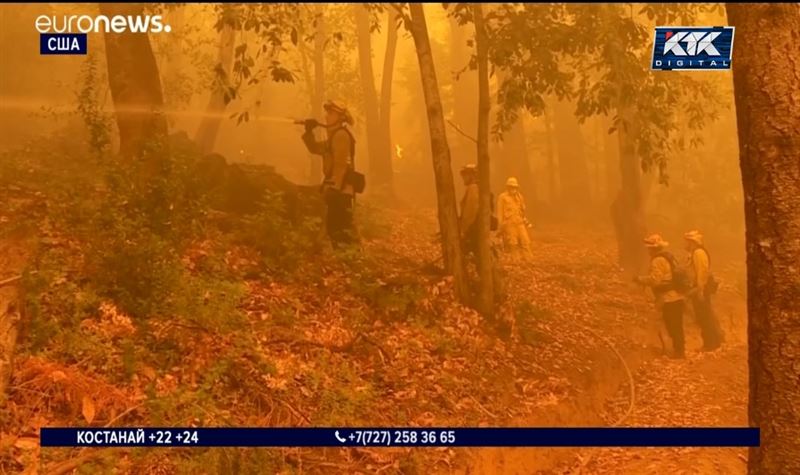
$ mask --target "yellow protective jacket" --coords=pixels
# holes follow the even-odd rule
[[[301,137],[310,153],[322,156],[323,160],[323,170],[324,176],[323,189],[334,189],[347,194],[354,194],[354,190],[350,184],[345,183],[348,172],[353,165],[353,152],[354,144],[353,139],[348,130],[343,127],[327,129],[328,141],[316,141],[312,132],[308,131]]]
[[[690,266],[689,266],[692,282],[694,287],[703,291],[705,288],[710,276],[710,262],[708,253],[702,248],[697,248],[692,253],[690,257]]]
[[[459,221],[459,229],[462,236],[464,236],[477,219],[479,204],[479,188],[477,183],[472,183],[467,185],[461,201],[461,215]]]
[[[672,271],[670,263],[665,256],[657,256],[651,259],[649,273],[647,276],[643,276],[640,281],[652,289],[657,304],[667,303],[677,301],[685,299],[680,293],[674,290],[668,290],[663,292],[655,290],[660,286],[668,285],[672,280]]]
[[[505,224],[513,225],[524,224],[525,222],[526,207],[522,194],[518,192],[514,193],[505,191],[498,196],[497,203],[497,212],[498,226],[501,227]]]

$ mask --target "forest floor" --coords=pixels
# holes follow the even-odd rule
[[[636,387],[633,411],[622,425],[744,425],[747,392],[742,298],[724,286],[717,307],[730,336],[726,348],[708,355],[690,351],[699,345],[696,326],[687,318],[690,353],[686,362],[661,359],[655,313],[643,294],[615,264],[613,238],[609,232],[563,225],[546,225],[533,231],[534,257],[529,263],[505,261],[509,296],[492,323],[454,301],[449,280],[437,271],[436,221],[433,211],[378,210],[362,205],[360,214],[363,248],[359,256],[337,256],[326,250],[267,268],[250,247],[229,242],[217,229],[199,238],[182,260],[193,277],[210,268],[230,279],[203,292],[202,305],[186,315],[155,315],[145,321],[124,314],[113,301],[94,298],[76,272],[40,272],[54,278],[40,282],[31,325],[24,324],[7,397],[0,409],[0,473],[151,473],[562,473],[582,470],[587,473],[640,473],[673,468],[675,464],[698,468],[677,473],[733,473],[743,470],[743,451],[511,449],[197,449],[101,451],[39,448],[36,436],[41,426],[455,426],[606,425],[617,421],[630,403],[627,365]],[[49,224],[45,245],[59,250],[38,260],[62,259],[79,264],[83,246],[67,228]],[[3,210],[2,223],[14,224],[26,210],[55,204],[35,193],[17,208]],[[710,461],[725,452],[720,466]],[[283,253],[308,251],[289,247]]]
[[[594,316],[604,316],[605,320],[592,319],[573,322],[575,326],[592,325],[607,338],[606,355],[613,355],[610,345],[617,348],[631,372],[632,381],[627,380],[619,361],[600,359],[591,365],[595,378],[583,384],[584,392],[575,394],[562,411],[556,410],[516,423],[537,426],[571,425],[594,426],[619,425],[625,427],[650,426],[726,427],[747,425],[747,362],[745,302],[732,286],[726,286],[717,297],[717,313],[726,335],[726,344],[714,353],[699,352],[702,342],[691,311],[685,315],[684,325],[687,337],[687,359],[674,361],[661,354],[657,332],[666,333],[655,318],[655,311],[636,290],[624,285],[616,268],[612,265],[604,269],[609,280],[608,289],[594,292],[591,304]],[[468,454],[471,462],[465,473],[542,474],[636,474],[643,473],[708,474],[746,473],[747,449],[718,448],[630,449],[504,449],[477,449]],[[584,254],[586,247],[559,249],[560,253],[552,253],[558,235],[567,240],[578,234],[569,228],[557,227],[538,233],[535,267],[541,262],[547,273],[553,273],[556,261],[567,261],[574,272],[590,266],[606,267],[609,261],[600,259],[574,259],[574,253]],[[600,251],[595,258],[605,252],[614,255],[610,236],[596,232],[590,233]],[[618,308],[611,289],[635,295],[630,308]],[[581,288],[600,276],[578,272],[575,276]],[[512,270],[512,274],[530,275],[531,269]],[[727,280],[732,283],[735,271],[729,266]],[[635,386],[632,406],[630,382]],[[612,380],[611,384],[597,383],[604,379]],[[575,351],[569,346],[562,351]]]

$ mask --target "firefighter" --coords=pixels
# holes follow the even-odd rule
[[[497,214],[498,226],[503,242],[505,250],[515,255],[520,255],[531,259],[530,240],[528,233],[528,223],[526,215],[526,207],[524,199],[519,190],[519,185],[516,177],[509,177],[506,182],[506,190],[497,197]]]
[[[686,249],[690,253],[688,266],[692,288],[688,294],[694,311],[697,322],[700,327],[703,341],[702,351],[713,351],[721,346],[723,339],[722,332],[712,306],[711,295],[716,292],[716,281],[710,271],[710,256],[703,243],[703,236],[699,231],[693,230],[684,234]]]
[[[352,169],[355,147],[355,141],[348,127],[353,125],[353,118],[345,106],[331,100],[323,105],[326,114],[324,124],[319,124],[314,118],[304,121],[305,129],[302,139],[310,153],[322,156],[322,163],[324,179],[321,188],[326,206],[325,224],[327,234],[335,248],[355,242],[356,238],[353,220],[354,189],[347,179],[348,171]],[[325,126],[327,133],[327,141],[317,141],[312,131],[319,126]]]
[[[648,275],[635,277],[634,281],[650,288],[654,294],[656,307],[660,312],[673,346],[673,358],[685,358],[685,341],[683,323],[684,297],[677,287],[675,276],[678,269],[674,256],[665,250],[669,244],[658,234],[653,234],[644,239],[644,243],[648,250],[651,259],[650,264],[650,270]]]

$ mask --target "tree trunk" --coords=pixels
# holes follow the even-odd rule
[[[549,202],[552,207],[557,203],[559,195],[556,182],[557,182],[556,171],[557,166],[555,156],[553,133],[552,114],[549,107],[545,106],[543,115],[543,119],[545,127],[545,131],[547,164],[547,175],[549,198]]]
[[[195,136],[196,141],[202,153],[209,153],[213,151],[218,133],[222,123],[224,111],[226,107],[225,87],[229,84],[229,79],[232,71],[235,36],[235,31],[231,24],[226,23],[220,33],[220,42],[218,52],[218,61],[215,67],[215,83],[206,110],[206,116],[202,119]]]
[[[379,105],[372,65],[370,22],[368,12],[365,6],[360,4],[354,4],[353,8],[355,12],[358,41],[358,49],[360,76],[365,102],[367,145],[369,156],[369,170],[373,188],[381,189],[390,184],[392,172],[391,165],[391,157],[381,153],[383,141],[381,130]]]
[[[620,168],[619,153],[619,141],[618,136],[613,133],[608,133],[612,125],[611,121],[605,116],[602,122],[602,130],[604,145],[603,145],[605,180],[606,184],[605,195],[605,203],[610,206],[614,200],[617,192],[621,188],[620,176],[619,172]]]
[[[637,273],[642,269],[646,258],[642,240],[645,236],[646,231],[644,211],[644,204],[641,181],[641,165],[635,152],[634,144],[631,138],[632,130],[626,130],[626,126],[621,123],[617,130],[619,145],[619,167],[621,182],[621,187],[611,207],[612,219],[615,229],[618,247],[618,256],[620,265],[626,270],[632,273]],[[629,114],[625,112],[620,112],[628,128],[632,128],[633,124],[628,120]]]
[[[477,222],[478,228],[478,272],[480,283],[477,309],[485,316],[492,316],[494,307],[494,294],[492,254],[490,243],[491,187],[489,145],[489,125],[491,106],[489,88],[488,55],[488,41],[485,28],[481,3],[474,3],[472,7],[476,34],[475,41],[477,61],[479,98],[478,121],[477,147],[479,186],[479,209]]]
[[[391,135],[391,114],[392,86],[395,60],[397,45],[397,16],[390,10],[387,14],[387,38],[381,82],[380,99],[380,123],[382,134],[381,154],[385,154],[381,161],[388,165],[388,184],[392,193],[391,187],[393,182],[392,158],[393,154]]]
[[[411,19],[408,26],[414,39],[427,111],[430,133],[433,164],[437,194],[438,214],[445,267],[454,277],[454,285],[457,296],[463,303],[467,300],[469,292],[466,283],[462,251],[461,251],[455,190],[442,106],[423,5],[418,3],[410,3],[409,7]]]
[[[165,67],[160,69],[164,78],[165,89],[169,91],[170,81],[179,81],[185,72],[184,57],[182,47],[185,35],[182,33],[186,31],[185,11],[187,7],[184,5],[179,5],[170,10],[166,14],[165,23],[171,25],[172,31],[169,40],[174,43],[175,52],[169,56],[166,62]],[[167,99],[170,95],[166,93]]]
[[[168,131],[166,119],[162,112],[163,106],[163,96],[159,73],[147,33],[104,33],[107,61],[109,85],[115,109],[120,141],[120,154],[128,159],[143,158],[144,174],[151,176],[158,172],[161,158],[158,153],[145,153],[146,147],[162,140]],[[144,12],[142,4],[112,4],[100,3],[100,13],[109,17],[116,15],[140,15]]]
[[[750,380],[749,415],[750,425],[761,428],[761,447],[750,449],[749,474],[800,473],[800,307],[800,140],[800,62],[794,60],[800,35],[800,8],[795,4],[727,4],[729,23],[736,28],[737,41],[733,57],[733,73],[741,168],[745,200],[746,244],[747,253],[749,366]]]
[[[565,211],[578,212],[586,210],[590,201],[589,190],[590,183],[588,167],[583,146],[581,130],[578,121],[573,112],[572,104],[556,100],[554,104],[554,118],[559,164],[559,170],[561,194],[560,198],[561,206]]]
[[[313,58],[314,70],[313,89],[311,101],[311,108],[310,115],[313,117],[322,118],[324,114],[323,109],[325,90],[324,66],[325,28],[324,13],[325,5],[318,3],[314,5],[315,19],[315,28]],[[322,182],[322,169],[319,161],[319,157],[309,154],[309,184],[316,185]]]
[[[459,25],[451,16],[449,20],[451,37],[450,45],[452,73],[456,73],[457,77],[453,77],[453,122],[459,126],[469,137],[475,137],[477,130],[477,115],[476,98],[478,94],[478,89],[476,72],[468,68],[473,49],[467,46],[467,28]],[[474,144],[471,140],[457,133],[454,149],[456,160],[456,166],[460,167],[466,164],[475,163],[476,159]]]

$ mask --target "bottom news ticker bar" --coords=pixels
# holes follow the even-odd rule
[[[759,428],[736,427],[722,428],[694,428],[672,427],[650,428],[463,428],[361,428],[357,427],[335,428],[160,428],[153,427],[113,428],[92,428],[61,427],[41,429],[40,442],[41,447],[349,447],[353,446],[388,447],[757,447],[761,441]]]

